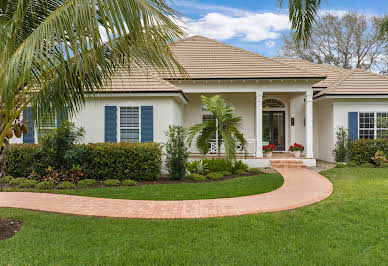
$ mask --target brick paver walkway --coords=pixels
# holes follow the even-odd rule
[[[234,216],[249,214],[288,210],[312,204],[320,201],[328,197],[332,192],[333,188],[331,183],[326,178],[311,170],[296,168],[278,168],[277,171],[282,174],[284,178],[284,182],[283,186],[274,191],[262,194],[232,198],[211,199],[203,200],[163,201],[139,200],[125,200],[87,197],[44,193],[20,192],[0,192],[0,207],[4,207],[19,208],[68,214],[92,216],[124,218],[154,218],[159,219],[182,218],[200,218]]]

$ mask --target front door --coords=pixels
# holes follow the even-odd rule
[[[285,111],[263,111],[263,120],[262,118],[263,126],[263,145],[272,144],[276,145],[276,151],[285,151]]]

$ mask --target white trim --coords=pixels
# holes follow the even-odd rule
[[[374,115],[374,129],[373,127],[374,134],[374,138],[372,139],[377,139],[377,130],[384,130],[388,131],[388,128],[378,128],[377,125],[377,113],[384,113],[388,114],[388,112],[386,111],[359,111],[357,112],[358,116],[358,122],[358,139],[360,139],[360,130],[372,130],[372,128],[361,128],[360,125],[360,113],[373,113]]]
[[[348,95],[350,96],[342,95],[326,95],[316,98],[313,99],[313,100],[318,102],[319,101],[327,99],[388,99],[388,95]]]
[[[121,120],[120,113],[120,109],[123,107],[137,107],[139,111],[138,121],[139,121],[138,125],[139,135],[138,139],[138,143],[141,143],[141,105],[133,104],[135,105],[121,105],[117,106],[117,111],[116,109],[117,115],[116,113],[117,119],[117,123],[116,128],[117,126],[116,133],[117,134],[116,136],[117,142],[121,142],[121,131],[120,118]],[[134,127],[130,129],[138,129]]]
[[[185,104],[187,104],[188,101],[187,100],[180,92],[168,93],[162,93],[164,92],[156,93],[146,93],[148,92],[140,93],[134,93],[130,92],[124,93],[115,93],[111,92],[113,93],[95,93],[92,97],[139,97],[176,97]]]
[[[218,88],[214,89],[210,88],[183,88],[184,93],[231,93],[235,92],[239,93],[248,92],[256,92],[258,88]],[[304,88],[262,88],[261,91],[270,93],[273,92],[280,92],[284,93],[291,92],[305,92],[309,90],[310,89]]]

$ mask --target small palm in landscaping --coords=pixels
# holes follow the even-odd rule
[[[202,95],[202,102],[215,118],[215,120],[201,122],[189,128],[188,144],[191,145],[193,139],[198,135],[196,142],[197,147],[203,155],[206,155],[209,151],[210,144],[214,136],[218,134],[219,136],[217,140],[218,154],[219,158],[221,155],[221,147],[224,143],[225,154],[225,158],[229,160],[235,159],[236,155],[237,145],[241,144],[246,155],[246,148],[247,142],[240,130],[243,117],[235,115],[233,107],[227,106],[224,100],[218,95],[209,98]]]

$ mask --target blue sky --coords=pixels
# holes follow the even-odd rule
[[[187,28],[189,35],[199,34],[252,51],[268,56],[276,56],[280,43],[280,33],[289,31],[289,25],[286,5],[280,10],[277,0],[251,0],[247,1],[227,0],[174,0],[175,8],[184,15],[183,20]],[[387,0],[326,0],[322,5],[320,12],[331,12],[340,15],[347,11],[354,11],[370,15],[381,15],[388,14],[388,5]]]

